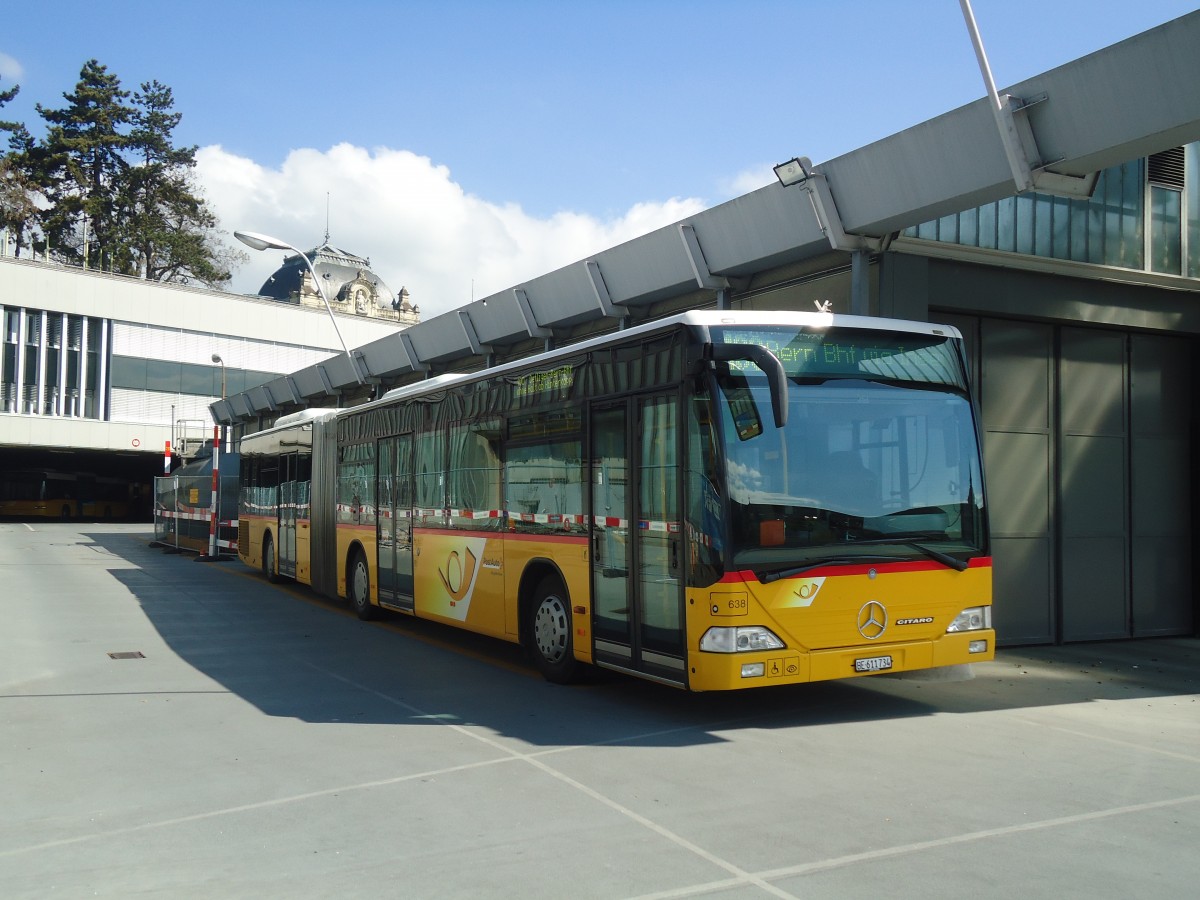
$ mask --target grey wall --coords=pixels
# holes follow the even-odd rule
[[[1008,645],[1192,633],[1196,623],[1192,462],[1194,454],[1192,338],[1144,332],[1128,327],[1086,326],[1063,315],[1079,307],[1081,286],[1059,277],[930,261],[908,261],[891,272],[900,307],[916,305],[904,299],[928,290],[929,319],[958,326],[967,340],[982,410],[986,472],[994,549],[996,621],[1000,641]],[[1139,290],[1143,317],[1173,318],[1176,293],[1161,291],[1163,309],[1155,311],[1150,294]],[[1119,299],[1108,284],[1090,304],[1094,310]]]

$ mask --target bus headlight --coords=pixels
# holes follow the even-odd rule
[[[991,606],[980,606],[965,609],[953,620],[946,630],[947,633],[956,633],[988,629],[992,628],[991,611]]]
[[[709,628],[700,640],[700,651],[730,653],[784,649],[786,645],[770,630],[761,626],[746,626],[730,627],[721,626]]]

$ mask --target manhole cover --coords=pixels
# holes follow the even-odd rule
[[[122,651],[120,652],[109,652],[108,656],[114,660],[129,659],[136,659],[145,658],[144,654],[139,651]]]

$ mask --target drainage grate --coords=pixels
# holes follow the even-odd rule
[[[121,652],[109,652],[108,656],[114,660],[129,659],[138,659],[145,658],[144,654],[139,651],[123,651]]]

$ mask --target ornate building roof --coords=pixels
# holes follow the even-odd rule
[[[369,258],[361,257],[331,245],[326,234],[325,243],[303,254],[312,262],[312,267],[323,281],[324,290],[335,313],[394,319],[400,324],[411,325],[419,321],[419,308],[413,305],[405,288],[395,295],[371,268]],[[323,301],[314,284],[308,267],[299,255],[293,254],[285,258],[282,266],[265,281],[258,294],[280,301],[309,306],[323,306]]]

